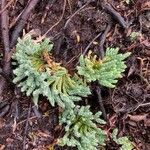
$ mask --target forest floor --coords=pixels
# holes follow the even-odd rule
[[[23,16],[23,25],[17,37],[34,30],[34,33],[38,36],[43,35],[49,38],[54,44],[53,52],[57,60],[62,62],[71,72],[74,68],[81,53],[86,53],[89,49],[93,51],[100,57],[107,47],[119,47],[121,53],[130,52],[132,53],[126,62],[127,68],[122,79],[120,79],[116,87],[112,89],[101,87],[101,94],[107,117],[108,129],[118,128],[120,137],[121,135],[129,136],[134,145],[136,150],[150,150],[150,2],[145,0],[109,0],[106,2],[102,0],[42,0],[38,2],[36,6],[31,9],[24,17],[23,14],[25,9],[30,8],[29,3],[37,0],[24,1],[26,0],[1,0],[0,5],[4,5],[5,1],[7,5],[2,6],[0,12],[0,21],[1,25],[0,36],[0,53],[5,53],[7,40],[10,46],[9,48],[12,52],[15,48],[16,40],[12,40],[17,27],[22,25],[20,19]],[[38,110],[32,105],[32,99],[19,92],[15,85],[12,82],[12,74],[7,79],[5,84],[7,85],[0,93],[0,150],[19,150],[23,149],[34,150],[48,150],[48,147],[59,137],[60,127],[58,123],[58,107],[53,108],[49,105],[48,101],[43,98],[40,101]],[[98,97],[93,88],[93,95],[88,98],[88,103],[92,106],[92,110],[100,110],[98,103]],[[7,16],[2,15],[7,15],[9,22],[8,27],[9,39],[4,35],[2,19]],[[107,150],[117,150],[120,148],[108,139],[106,147]],[[1,59],[0,67],[5,68],[4,65],[8,65]],[[57,146],[54,148],[64,150],[73,148],[61,148]],[[1,73],[0,79],[2,80],[3,73]],[[3,10],[4,6],[8,7]]]

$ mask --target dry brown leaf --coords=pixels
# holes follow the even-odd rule
[[[147,39],[141,42],[141,44],[143,44],[148,47],[150,47],[150,41]]]
[[[149,114],[145,114],[143,115],[128,115],[127,117],[131,118],[129,119],[136,122],[138,122],[144,120],[145,120],[148,115]]]
[[[149,8],[150,8],[150,1],[146,2],[142,5],[142,8],[146,8],[144,7]]]

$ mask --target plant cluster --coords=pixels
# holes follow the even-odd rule
[[[21,89],[22,92],[26,92],[27,96],[32,95],[34,104],[38,105],[39,96],[42,95],[46,97],[49,101],[52,106],[56,104],[62,108],[62,114],[60,114],[60,124],[65,126],[65,135],[59,140],[58,144],[62,145],[62,146],[66,145],[76,147],[80,150],[96,150],[99,145],[104,145],[106,136],[104,131],[96,125],[106,123],[100,118],[101,112],[97,112],[94,116],[90,110],[89,106],[77,106],[74,102],[81,100],[83,96],[84,98],[91,94],[89,86],[90,82],[94,81],[98,81],[102,85],[108,87],[114,87],[117,82],[118,78],[122,77],[121,73],[125,70],[126,66],[124,63],[124,59],[128,57],[130,53],[122,54],[118,54],[118,48],[107,48],[105,57],[102,60],[100,59],[90,51],[88,55],[84,57],[82,54],[80,57],[80,63],[77,67],[77,73],[73,75],[69,74],[68,70],[60,63],[56,62],[54,58],[51,53],[51,51],[53,44],[47,39],[40,43],[36,43],[29,35],[23,38],[18,40],[18,43],[16,47],[16,51],[12,58],[17,61],[17,67],[13,70],[15,77],[13,82],[17,84]]]
[[[76,82],[75,77],[71,77],[66,68],[62,67],[60,63],[56,63],[53,58],[50,52],[53,46],[53,44],[49,44],[49,42],[47,39],[44,41],[40,43],[34,43],[34,42],[29,35],[23,39],[19,39],[16,48],[16,53],[15,53],[13,58],[17,61],[18,65],[18,67],[13,71],[16,76],[13,81],[15,83],[19,83],[18,86],[22,88],[21,89],[22,92],[26,91],[27,96],[31,95],[32,93],[33,97],[33,100],[36,106],[38,103],[39,95],[44,95],[42,96],[48,97],[47,98],[52,106],[54,106],[56,102],[59,106],[63,108],[68,107],[74,107],[74,101],[78,101],[82,98],[80,97],[86,97],[89,93],[90,95],[90,90],[88,86],[85,86],[81,79],[77,81]]]
[[[91,50],[88,55],[84,57],[82,55],[80,58],[80,66],[77,67],[78,71],[79,74],[83,76],[87,81],[88,82],[94,81],[98,80],[99,84],[100,84],[104,86],[112,88],[116,86],[115,85],[117,82],[119,80],[117,79],[122,77],[121,73],[125,70],[126,66],[123,60],[129,56],[130,54],[131,53],[122,54],[118,54],[119,48],[107,48],[106,51],[105,57],[101,60],[102,59],[98,59],[96,55],[92,56]]]
[[[124,136],[126,137],[122,137],[118,138],[117,139],[118,129],[114,129],[112,135],[112,139],[119,145],[121,145],[121,148],[119,149],[124,150],[132,150],[134,148],[131,142],[128,137]]]
[[[60,117],[60,123],[62,124],[66,124],[65,128],[65,132],[66,132],[63,138],[61,140],[60,138],[59,144],[63,146],[66,145],[73,147],[78,146],[76,147],[80,150],[87,150],[85,149],[92,150],[97,150],[98,145],[104,145],[104,142],[106,137],[105,133],[102,129],[98,128],[97,127],[96,123],[101,124],[105,124],[105,122],[101,119],[100,118],[101,112],[97,112],[94,116],[92,113],[89,109],[91,107],[87,106],[76,106],[75,108],[70,110],[64,111]]]
[[[132,31],[134,32],[131,32],[130,36],[130,40],[133,42],[137,40],[138,37],[140,37],[140,33],[138,32]]]

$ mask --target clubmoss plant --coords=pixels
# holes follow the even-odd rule
[[[114,88],[116,83],[117,83],[118,79],[122,77],[122,72],[124,72],[126,67],[126,66],[124,63],[124,59],[126,59],[130,54],[129,52],[124,54],[118,54],[119,48],[107,48],[105,56],[102,60],[97,58],[97,56],[92,54],[91,50],[85,58],[82,54],[79,61],[81,65],[77,66],[78,74],[84,77],[87,82],[95,81],[98,80],[99,84],[100,84],[107,87]]]
[[[121,148],[119,149],[124,150],[132,150],[134,148],[133,145],[127,136],[122,137],[118,138],[117,139],[118,129],[114,129],[112,135],[112,139],[119,145],[121,145]]]
[[[56,62],[51,52],[53,45],[47,38],[42,42],[38,43],[33,40],[30,35],[27,35],[22,38],[24,39],[19,39],[16,47],[16,51],[12,58],[16,61],[15,65],[17,65],[13,72],[15,76],[13,82],[17,84],[21,89],[22,92],[26,92],[27,96],[33,95],[33,100],[36,106],[38,105],[39,96],[42,95],[46,97],[49,101],[53,107],[56,103],[61,107],[63,111],[60,115],[60,124],[65,126],[65,135],[57,142],[62,146],[67,145],[72,147],[76,147],[80,150],[97,150],[99,146],[105,146],[106,133],[98,126],[101,124],[105,124],[105,122],[100,118],[101,112],[98,112],[94,115],[90,110],[90,106],[81,106],[75,105],[75,101],[79,101],[82,97],[86,97],[91,93],[88,84],[93,81],[97,80],[100,84],[104,86],[113,88],[117,82],[118,78],[122,78],[122,72],[125,70],[126,66],[124,63],[124,59],[128,57],[130,53],[122,54],[118,54],[118,48],[107,48],[105,57],[102,60],[100,59],[90,51],[88,55],[86,56],[81,55],[80,60],[80,64],[77,68],[77,74],[70,75],[67,69],[63,67],[61,63]],[[116,132],[113,138],[117,143],[122,145],[122,150],[125,146],[121,139],[116,139]],[[125,137],[126,142],[128,142],[126,139]]]
[[[31,95],[32,93],[35,105],[37,105],[38,101],[40,95],[46,96],[53,107],[56,103],[60,106],[64,108],[65,107],[74,107],[74,101],[79,101],[82,97],[86,97],[90,92],[89,87],[85,85],[82,81],[82,80],[75,81],[75,80],[68,72],[66,68],[62,67],[60,63],[56,63],[50,52],[54,44],[50,43],[48,39],[40,43],[35,43],[31,38],[31,36],[26,36],[22,39],[19,39],[16,48],[16,52],[13,57],[18,63],[18,67],[13,71],[15,75],[13,82],[18,84],[18,86],[22,88],[21,89],[22,92],[26,91],[27,96]]]
[[[99,145],[103,145],[104,146],[106,135],[104,131],[100,128],[97,127],[96,123],[99,124],[106,124],[104,123],[106,122],[101,119],[100,118],[101,112],[97,112],[94,116],[92,113],[89,109],[91,107],[87,106],[77,106],[73,109],[69,110],[68,109],[64,111],[60,117],[60,124],[65,124],[65,135],[59,141],[59,145],[63,146],[66,145],[73,147],[77,147],[78,149],[79,150],[97,150],[97,149]]]
[[[138,37],[140,37],[140,33],[138,32],[131,32],[130,36],[130,40],[133,42],[137,40]]]

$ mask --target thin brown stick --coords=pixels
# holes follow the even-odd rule
[[[66,5],[67,1],[65,0],[64,0],[63,11],[61,16],[59,20],[45,32],[37,41],[37,42],[43,40],[50,31],[60,23],[64,16],[65,11],[66,7]]]
[[[74,16],[80,12],[88,9],[92,9],[96,7],[92,7],[85,9],[84,8],[91,2],[88,2],[84,5],[73,14],[72,14],[66,22],[61,32],[60,42],[59,43],[63,42],[62,41],[62,36],[64,33],[64,32],[66,29],[69,23]],[[57,22],[43,35],[38,39],[35,41],[38,42],[44,39],[49,32],[56,26],[58,25],[63,18],[65,12],[66,2],[67,4],[66,0],[64,2],[63,12],[61,17],[58,22]],[[59,46],[58,47],[59,49]]]
[[[83,53],[83,55],[85,55],[92,44],[97,38],[101,36],[102,33],[100,32],[99,34],[95,36],[85,49]]]
[[[6,9],[2,12],[1,17],[1,24],[2,36],[4,47],[3,54],[3,58],[2,63],[3,61],[2,72],[6,75],[4,76],[9,76],[11,71],[10,56],[9,58],[10,54],[9,56],[10,51],[9,40],[9,36],[8,21],[8,13]],[[3,92],[6,85],[6,81],[5,78],[0,75],[0,96],[1,96]],[[1,0],[1,10],[3,10],[5,8],[6,4],[6,0]]]
[[[64,2],[63,11],[61,16],[59,20],[57,20],[59,21],[55,23],[43,36],[45,36],[46,38],[46,36],[54,27],[58,25],[63,18],[65,12],[66,4],[66,0],[64,0]]]
[[[19,22],[17,21],[21,18],[20,17],[24,11],[24,10],[16,17],[15,17],[14,21],[11,22],[9,26],[9,30],[10,29],[15,26],[16,22]]]
[[[65,30],[67,27],[69,23],[76,14],[77,14],[89,4],[91,2],[88,2],[80,8],[74,13],[72,14],[66,22],[63,29]]]
[[[25,148],[26,144],[26,140],[28,128],[29,120],[31,112],[31,102],[28,110],[28,112],[26,122],[24,133],[23,144],[23,150],[27,149]]]
[[[1,109],[0,117],[4,117],[8,112],[10,107],[11,106],[7,105],[5,107]]]
[[[139,107],[143,107],[148,106],[150,105],[150,102],[147,103],[141,104],[140,103]]]
[[[30,13],[35,7],[39,1],[40,0],[30,0],[30,1],[26,7],[21,15],[19,20],[18,21],[17,25],[16,25],[12,34],[10,46],[12,48],[16,43],[19,36],[19,35],[23,29],[25,25]]]
[[[118,22],[123,28],[127,28],[127,23],[121,15],[108,3],[103,3],[105,4],[102,4],[104,9],[110,14],[111,14],[113,18],[117,21],[118,21]]]
[[[105,30],[100,39],[100,46],[99,47],[100,49],[99,54],[100,52],[101,60],[104,56],[104,45],[106,38],[107,35],[110,30],[112,25],[110,24],[108,24]]]
[[[9,17],[8,19],[8,14],[7,10],[4,10],[1,16],[1,22],[2,34],[4,47],[3,56],[4,54],[3,59],[3,71],[6,75],[10,76],[9,75],[11,71],[10,58],[9,54],[10,52],[10,47],[9,34],[9,30],[8,26],[9,22],[8,23]],[[3,9],[6,5],[6,0],[2,0],[1,9]]]
[[[22,123],[26,122],[26,119],[23,120],[17,123],[17,126],[21,125]],[[37,115],[34,116],[29,118],[29,120],[37,119]],[[57,110],[58,108],[57,107],[49,111],[49,115],[50,114],[54,111],[52,110]],[[44,114],[40,117],[46,117]],[[34,105],[32,108],[33,109]],[[35,110],[33,110],[33,111],[34,111]]]
[[[0,16],[14,1],[15,0],[10,0],[3,9],[0,10]]]
[[[102,116],[103,114],[104,120],[108,121],[107,120],[107,116],[106,112],[102,99],[101,93],[101,89],[98,85],[96,89],[96,90],[98,98],[98,102],[101,110],[102,112]]]
[[[141,107],[146,107],[150,106],[150,102],[146,103],[142,103],[141,105],[141,103],[136,106],[136,108],[134,108],[134,112],[135,111]]]
[[[85,8],[85,5],[86,7],[88,3],[84,5],[84,8],[83,6],[81,10],[81,8],[74,13],[74,14],[70,16],[68,20],[66,22],[64,26],[61,31],[61,34],[59,38],[59,44],[57,44],[56,53],[57,55],[59,52],[59,50],[63,40],[63,37],[65,33],[65,31],[68,25],[71,20],[77,13],[82,12],[86,10],[93,9],[95,9],[95,7],[93,7]]]

